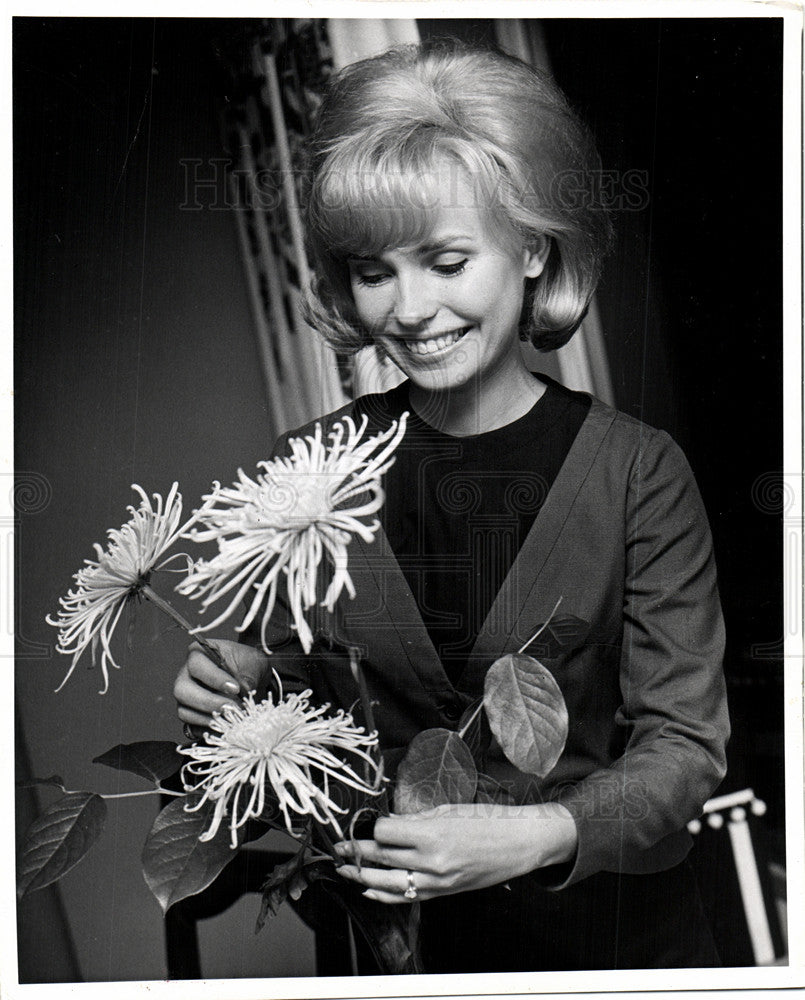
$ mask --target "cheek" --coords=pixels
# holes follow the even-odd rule
[[[468,282],[464,291],[465,307],[481,313],[500,312],[507,313],[521,309],[525,288],[524,279],[521,273],[507,261],[500,261],[485,269],[483,273],[477,274]]]
[[[455,303],[455,310],[460,314],[479,320],[494,321],[520,308],[522,289],[508,281],[506,275],[502,274],[494,279],[476,283],[463,294]]]
[[[363,324],[368,328],[377,325],[378,321],[385,317],[387,310],[385,303],[386,296],[378,289],[368,290],[360,286],[352,286],[352,296],[356,311]]]

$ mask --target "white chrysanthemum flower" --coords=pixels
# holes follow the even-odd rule
[[[351,716],[340,710],[333,716],[323,717],[329,706],[313,707],[309,706],[310,689],[299,694],[290,694],[274,703],[272,695],[257,705],[251,692],[239,707],[227,703],[221,713],[215,713],[203,743],[177,749],[193,759],[181,769],[185,791],[200,794],[200,799],[185,810],[196,811],[207,801],[216,803],[210,827],[198,839],[212,840],[228,813],[232,848],[237,847],[237,831],[250,819],[262,815],[270,788],[279,803],[288,831],[292,832],[292,813],[332,825],[341,839],[343,834],[336,815],[348,811],[333,799],[329,783],[340,783],[367,795],[379,794],[383,777],[378,766],[367,751],[377,745],[377,735],[354,725]],[[347,751],[366,762],[376,779],[373,785],[363,779],[333,751]]]
[[[291,456],[258,463],[263,472],[252,479],[239,470],[237,482],[227,489],[218,484],[199,520],[201,527],[188,534],[197,542],[216,540],[220,551],[211,561],[201,560],[176,590],[192,597],[203,597],[203,610],[225,595],[231,596],[228,606],[215,620],[195,631],[210,631],[227,619],[248,595],[248,612],[236,631],[246,630],[262,607],[261,640],[267,652],[266,629],[275,603],[278,581],[284,573],[293,621],[305,652],[311,650],[313,635],[303,613],[317,601],[316,587],[319,568],[324,555],[334,571],[321,604],[331,611],[344,588],[352,598],[356,592],[349,574],[347,547],[354,533],[370,543],[380,525],[377,519],[367,524],[360,519],[377,513],[386,498],[379,479],[394,462],[393,453],[405,433],[407,412],[386,431],[362,441],[368,420],[365,415],[359,429],[349,416],[341,419],[329,434],[330,446],[325,444],[320,423],[311,437],[290,439]]]
[[[141,497],[140,507],[127,506],[132,519],[120,528],[107,530],[109,541],[105,551],[95,542],[96,560],[85,560],[86,565],[73,575],[77,587],[58,600],[62,608],[55,619],[47,615],[46,622],[60,629],[57,647],[58,652],[74,656],[67,674],[57,690],[62,690],[87,646],[91,646],[92,660],[95,664],[98,644],[102,648],[101,662],[104,684],[101,693],[108,691],[110,666],[119,669],[110,648],[110,641],[128,599],[137,593],[152,572],[163,567],[166,563],[156,564],[178,538],[182,536],[204,510],[197,512],[185,523],[180,525],[182,513],[182,497],[175,482],[164,502],[160,494],[154,493],[155,508],[143,490],[137,483],[131,486]]]

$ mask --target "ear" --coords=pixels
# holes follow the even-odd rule
[[[524,277],[529,278],[536,278],[541,274],[545,266],[550,251],[551,243],[551,238],[543,234],[534,238],[524,252],[525,256],[525,262]]]

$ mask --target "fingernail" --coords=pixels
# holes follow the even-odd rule
[[[223,686],[223,690],[229,693],[234,694],[238,694],[240,689],[238,684],[233,681],[226,681]]]
[[[342,855],[346,854],[347,850],[347,845],[343,842],[339,842],[334,845],[334,849],[337,854]]]

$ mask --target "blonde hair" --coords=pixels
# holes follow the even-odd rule
[[[542,235],[550,237],[550,250],[542,276],[527,282],[520,334],[543,352],[563,346],[575,332],[588,307],[612,233],[607,214],[595,193],[601,187],[591,182],[601,165],[591,137],[554,83],[546,76],[505,54],[450,42],[429,46],[403,46],[348,66],[333,79],[307,145],[303,197],[308,243],[315,276],[306,305],[307,318],[338,352],[351,353],[372,341],[361,325],[353,305],[346,262],[349,255],[374,255],[393,247],[411,246],[425,238],[432,224],[427,177],[437,161],[448,159],[467,172],[492,230],[504,238],[518,237],[526,248]]]

